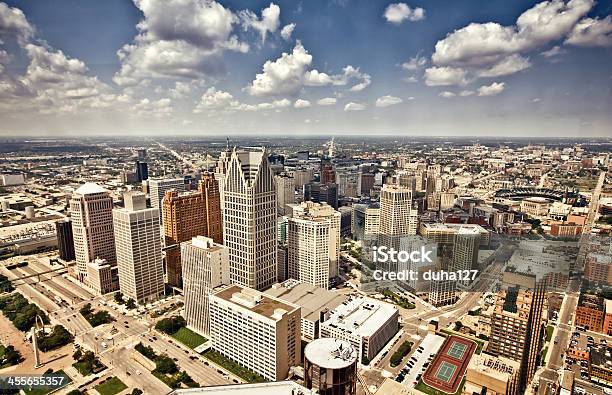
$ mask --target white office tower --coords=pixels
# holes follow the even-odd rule
[[[149,179],[149,189],[150,203],[152,208],[158,209],[159,213],[158,213],[161,220],[162,210],[162,201],[166,191],[174,189],[178,192],[185,192],[185,184],[183,178],[175,178],[173,179]]]
[[[340,239],[340,226],[341,214],[325,203],[304,202],[293,208],[293,217],[288,220],[287,240],[288,254],[288,277],[318,286],[325,289],[329,289],[330,280],[338,275],[338,263]]]
[[[417,210],[412,209],[412,194],[409,188],[396,185],[385,184],[381,189],[380,200],[379,245],[390,248],[399,249],[399,244],[402,237],[412,235],[416,235],[418,222]]]
[[[293,177],[289,175],[285,174],[281,174],[274,177],[276,183],[277,199],[277,212],[279,216],[286,215],[286,204],[293,204],[295,200],[295,181]]]
[[[181,257],[185,311],[184,316],[189,327],[197,332],[208,336],[210,332],[209,295],[213,289],[223,284],[229,284],[229,261],[228,249],[222,245],[214,243],[213,239],[202,236],[198,236],[189,241],[181,243]]]
[[[70,201],[70,213],[72,224],[76,262],[76,274],[79,281],[86,282],[87,276],[87,265],[97,258],[105,260],[107,264],[112,265],[116,263],[115,243],[113,232],[113,219],[112,215],[113,201],[107,190],[94,183],[85,183],[74,192]]]
[[[234,149],[231,155],[224,181],[223,217],[224,243],[229,250],[230,282],[259,290],[265,290],[276,282],[277,272],[277,234],[276,193],[274,179],[268,163],[266,151],[238,151]]]
[[[133,191],[124,193],[124,208],[113,209],[113,219],[115,244],[117,259],[120,291],[126,296],[140,303],[144,303],[157,300],[164,295],[163,268],[160,233],[160,224],[158,208],[146,208],[146,194]]]
[[[287,377],[290,367],[301,365],[301,331],[300,327],[301,313],[300,307],[254,290],[237,285],[231,285],[211,294],[209,299],[210,311],[210,337],[213,349],[270,381],[283,380]]]

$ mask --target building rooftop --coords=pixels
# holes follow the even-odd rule
[[[499,357],[484,353],[479,354],[474,354],[470,362],[468,369],[478,371],[486,374],[489,376],[505,381],[509,381],[513,374],[515,374],[520,369],[520,362],[515,361],[504,357]]]
[[[424,223],[420,224],[428,231],[439,231],[456,232],[460,234],[473,234],[488,233],[488,231],[481,226],[477,224],[464,224],[430,223]]]
[[[272,382],[252,384],[243,384],[231,385],[213,386],[200,388],[182,389],[175,390],[169,395],[213,394],[232,395],[250,395],[254,394],[261,395],[315,395],[312,391],[299,384],[292,381],[281,381],[279,382]]]
[[[80,195],[95,194],[108,192],[109,191],[95,183],[90,182],[86,182],[86,183],[79,187],[75,192],[75,193]]]
[[[397,309],[393,305],[370,298],[366,297],[360,297],[350,296],[347,300],[343,302],[330,313],[330,318],[321,324],[329,327],[338,329],[356,336],[372,336],[380,327],[384,323],[392,316],[397,313]]]
[[[301,314],[302,318],[312,321],[318,320],[321,311],[330,311],[334,309],[344,301],[346,300],[346,296],[316,286],[312,284],[302,282],[298,280],[290,279],[282,283],[275,284],[269,289],[264,292],[271,296],[299,306],[301,307]]]
[[[343,340],[331,338],[318,338],[307,344],[304,351],[304,355],[309,361],[318,366],[330,369],[341,369],[347,367],[356,362],[357,358],[357,352],[353,346],[348,342]]]
[[[299,306],[287,303],[280,299],[274,298],[256,290],[236,285],[231,285],[216,292],[213,295],[246,309],[252,312],[274,320],[280,320],[283,314],[299,309]]]

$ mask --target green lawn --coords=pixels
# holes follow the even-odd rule
[[[554,327],[552,325],[548,325],[546,328],[546,339],[549,343],[551,341],[553,332],[554,331]]]
[[[250,383],[267,382],[264,378],[258,374],[242,366],[236,362],[215,351],[211,349],[202,354],[210,360],[219,365]]]
[[[207,339],[191,330],[185,327],[181,327],[178,331],[170,336],[179,341],[185,345],[193,349],[197,347],[206,342]]]
[[[431,387],[427,385],[421,380],[420,379],[418,383],[415,387],[415,389],[429,395],[448,395],[448,394],[442,391],[440,391]],[[455,395],[458,395],[462,393],[465,383],[465,379],[464,377],[458,389],[455,393]]]
[[[127,387],[120,379],[116,377],[111,377],[113,378],[108,379],[102,383],[94,387],[101,395],[113,395],[117,394],[127,388]]]

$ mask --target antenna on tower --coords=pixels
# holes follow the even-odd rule
[[[226,150],[229,151],[230,151],[230,142],[229,137],[226,137]]]

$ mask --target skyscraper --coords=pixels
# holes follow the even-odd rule
[[[135,163],[135,168],[136,178],[137,182],[141,182],[144,180],[148,180],[148,163],[146,162],[137,160]]]
[[[86,183],[75,191],[70,201],[70,208],[76,260],[76,274],[79,281],[86,282],[88,264],[98,258],[105,260],[107,264],[113,266],[116,262],[115,244],[114,240],[112,211],[113,207],[113,201],[107,190],[94,183]]]
[[[416,235],[418,222],[417,211],[412,208],[412,194],[409,188],[393,185],[385,184],[381,190],[380,199],[379,245],[391,248],[399,249],[400,239],[405,236]]]
[[[185,311],[184,315],[188,326],[194,330],[204,335],[209,335],[210,326],[209,307],[209,295],[213,289],[223,284],[229,285],[229,259],[227,247],[216,243],[210,238],[199,236],[189,241],[181,243],[181,261],[183,280]]]
[[[305,202],[293,209],[293,217],[288,219],[288,239],[287,243],[288,253],[288,277],[303,281],[325,289],[329,288],[330,280],[338,275],[338,262],[340,239],[340,220],[341,214],[328,205],[310,202]]]
[[[67,262],[75,260],[75,252],[73,235],[72,226],[71,222],[69,218],[64,218],[56,221],[56,233],[58,245],[59,258]]]
[[[310,182],[304,186],[304,201],[311,201],[319,203],[326,203],[335,209],[339,208],[338,207],[338,193],[337,184],[334,183],[322,184],[318,182]]]
[[[230,282],[260,290],[264,290],[275,283],[277,275],[276,261],[277,257],[277,248],[276,193],[274,180],[268,164],[266,151],[238,151],[234,149],[231,155],[224,180],[224,207],[223,211],[224,233],[224,244],[229,248],[230,270]]]
[[[294,203],[295,199],[295,181],[293,177],[285,173],[274,176],[276,184],[277,198],[277,212],[279,216],[285,215],[285,205]]]
[[[163,223],[166,249],[166,273],[168,282],[172,285],[180,287],[182,283],[182,276],[180,252],[179,246],[181,242],[187,241],[197,236],[211,237],[216,243],[223,243],[220,199],[217,181],[210,173],[203,173],[197,192],[179,193],[175,190],[167,191],[162,203],[163,209]]]
[[[487,350],[491,354],[508,358],[520,362],[520,367],[518,388],[514,388],[510,395],[523,393],[528,384],[533,377],[538,366],[538,356],[540,352],[542,337],[542,313],[545,300],[545,287],[536,281],[536,275],[505,272],[502,281],[503,289],[498,292],[493,313],[491,317],[491,334]]]
[[[329,158],[321,157],[320,172],[320,180],[321,184],[335,183],[336,177],[335,169]]]
[[[149,180],[149,189],[150,201],[151,207],[156,208],[159,210],[160,219],[161,218],[162,212],[162,207],[161,203],[166,191],[173,189],[180,193],[185,191],[185,186],[183,178],[175,178],[173,179],[153,179]]]
[[[113,210],[113,220],[120,290],[126,296],[140,303],[156,300],[164,294],[163,269],[158,208],[146,208],[146,195],[140,192],[128,192],[123,195],[125,208],[117,208]]]

